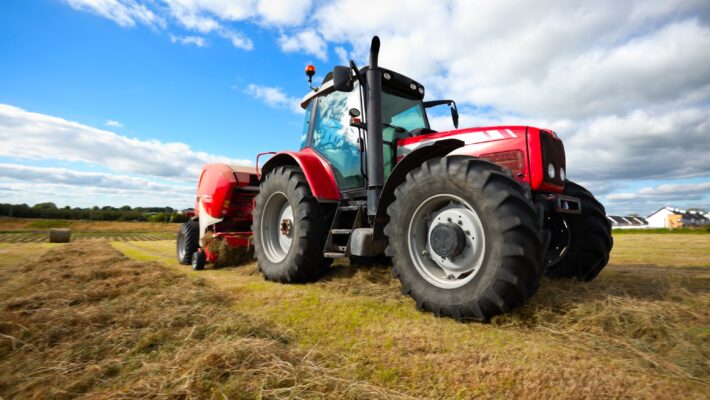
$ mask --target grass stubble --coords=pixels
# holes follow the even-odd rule
[[[195,273],[172,262],[173,242],[125,242],[112,244],[131,260],[101,244],[71,244],[49,252],[42,259],[0,269],[2,312],[0,332],[0,397],[39,397],[300,398],[385,398],[410,396],[429,398],[706,398],[710,387],[710,272],[705,242],[698,243],[686,258],[680,253],[671,265],[635,263],[660,243],[678,247],[684,237],[649,239],[645,250],[638,235],[618,238],[612,263],[593,283],[544,280],[537,295],[524,307],[485,324],[461,324],[415,311],[410,299],[398,294],[398,283],[390,277],[387,266],[354,268],[339,262],[321,282],[308,285],[280,285],[263,281],[255,264]]]
[[[0,395],[4,398],[245,398],[399,398],[404,396],[368,383],[345,378],[348,374],[337,368],[327,367],[317,352],[305,352],[292,345],[288,333],[267,322],[255,320],[230,308],[231,299],[203,282],[175,273],[155,263],[130,260],[105,243],[73,243],[51,251],[37,260],[0,269]]]

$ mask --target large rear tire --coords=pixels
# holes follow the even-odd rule
[[[177,236],[176,251],[176,256],[179,263],[183,265],[191,265],[193,253],[197,251],[199,247],[199,224],[196,220],[191,220],[183,223],[181,226]]]
[[[402,292],[414,298],[418,309],[461,320],[487,321],[492,317],[520,306],[536,292],[542,270],[542,249],[541,228],[535,207],[526,197],[521,185],[504,173],[500,167],[488,162],[465,156],[449,156],[430,160],[408,174],[406,180],[395,191],[396,199],[387,210],[390,219],[385,229],[388,240],[387,255],[393,258],[393,275],[400,280]]]
[[[545,274],[549,277],[556,278],[573,278],[583,281],[590,281],[597,277],[608,262],[613,245],[613,239],[611,233],[611,225],[607,218],[603,205],[597,201],[593,195],[583,187],[567,180],[563,195],[578,197],[581,202],[581,214],[566,214],[562,217],[568,229],[569,241],[565,254],[547,267]]]
[[[253,215],[254,248],[259,267],[266,279],[284,283],[292,283],[314,281],[321,277],[333,261],[324,257],[323,252],[330,224],[328,217],[330,213],[313,197],[308,184],[302,172],[296,167],[286,166],[277,168],[266,176],[255,199],[256,203]]]

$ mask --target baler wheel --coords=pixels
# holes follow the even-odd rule
[[[180,264],[186,265],[190,265],[191,263],[193,253],[197,251],[199,247],[199,223],[195,220],[191,220],[182,224],[177,236],[176,253],[177,259]]]
[[[290,283],[314,281],[321,277],[332,263],[332,259],[325,258],[323,252],[331,221],[332,213],[325,209],[313,196],[304,175],[297,167],[283,166],[275,169],[266,176],[255,199],[252,230],[254,237],[254,249],[259,267],[266,279],[277,282]]]
[[[204,269],[206,262],[206,254],[202,251],[196,251],[192,254],[191,261],[191,266],[193,270],[199,271]]]
[[[613,246],[613,239],[611,235],[611,225],[607,218],[603,205],[597,201],[591,193],[583,187],[567,180],[563,194],[580,198],[581,202],[581,214],[568,214],[563,217],[570,232],[570,240],[566,254],[555,263],[547,267],[544,275],[554,278],[573,278],[583,281],[592,281],[608,263],[610,253]]]
[[[523,187],[499,167],[489,162],[466,156],[447,156],[426,161],[422,166],[410,172],[403,183],[395,191],[396,199],[387,210],[390,219],[384,231],[388,238],[387,254],[393,261],[392,274],[401,281],[401,292],[414,298],[418,309],[459,320],[473,320],[484,321],[521,305],[536,292],[542,272],[542,242],[540,221],[532,203],[525,195]]]

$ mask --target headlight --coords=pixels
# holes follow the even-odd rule
[[[555,177],[555,168],[553,164],[551,163],[549,163],[547,169],[547,171],[549,178],[554,179]]]
[[[564,168],[560,168],[560,178],[563,182],[564,181],[566,177]]]

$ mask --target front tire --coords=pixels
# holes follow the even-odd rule
[[[261,271],[266,279],[277,282],[288,283],[307,282],[316,280],[324,274],[333,260],[324,257],[323,252],[330,224],[329,213],[313,196],[303,173],[296,167],[286,166],[277,168],[268,174],[261,185],[253,215],[254,250]]]
[[[197,251],[199,247],[199,223],[193,219],[182,224],[178,232],[176,246],[176,256],[179,263],[183,265],[190,265],[191,263],[193,253]]]
[[[563,194],[568,196],[579,197],[581,204],[581,214],[567,214],[562,217],[568,228],[569,241],[565,255],[547,267],[545,274],[549,277],[556,278],[573,278],[582,281],[590,281],[597,277],[608,262],[613,245],[613,239],[611,235],[611,225],[607,218],[603,205],[597,201],[591,193],[583,187],[567,180]]]
[[[408,174],[406,180],[395,191],[396,199],[387,209],[390,220],[384,230],[389,240],[386,253],[393,260],[393,275],[400,280],[402,292],[414,298],[418,309],[461,320],[475,320],[484,321],[521,305],[536,292],[542,270],[542,243],[536,210],[521,186],[494,164],[466,156],[450,156],[430,160]]]

